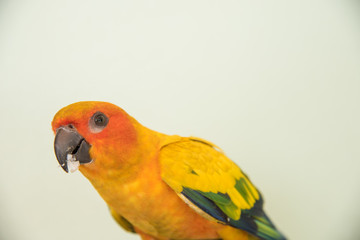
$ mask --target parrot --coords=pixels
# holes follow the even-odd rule
[[[87,178],[108,206],[110,213],[117,223],[127,231],[138,234],[142,240],[245,240],[250,239],[277,240],[286,240],[285,236],[276,228],[263,209],[264,200],[258,189],[254,186],[246,174],[215,145],[207,140],[195,137],[182,137],[178,135],[169,135],[154,131],[142,125],[121,108],[111,103],[98,101],[81,101],[69,105],[56,112],[52,122],[52,129],[55,135],[54,150],[58,162],[65,172],[74,172],[78,170]]]

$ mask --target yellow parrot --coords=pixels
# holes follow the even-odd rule
[[[75,103],[60,110],[55,116],[52,122],[52,129],[56,135],[54,144],[56,157],[60,165],[66,172],[79,170],[92,184],[107,204],[114,219],[126,230],[139,234],[143,240],[239,240],[252,239],[278,240],[286,238],[275,227],[263,210],[263,199],[260,193],[236,164],[229,159],[217,146],[205,140],[194,137],[183,137],[176,135],[167,135],[153,131],[143,126],[123,110],[115,105],[105,102],[88,101]]]

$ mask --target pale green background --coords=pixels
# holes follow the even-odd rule
[[[100,100],[112,102],[122,107],[147,127],[169,134],[194,135],[216,142],[247,173],[264,195],[266,210],[276,224],[290,239],[301,240],[305,239],[346,240],[360,239],[360,4],[356,1],[165,1],[93,1],[57,0],[0,1],[0,155],[0,240],[57,240],[140,239],[119,228],[109,215],[105,204],[81,173],[66,175],[58,165],[53,152],[53,136],[50,126],[53,115],[64,106],[80,100]]]

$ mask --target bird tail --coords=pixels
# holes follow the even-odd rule
[[[261,239],[266,240],[286,240],[285,236],[280,232],[278,231],[274,225],[266,215],[265,213],[261,216],[256,216],[254,217],[254,221],[257,226],[257,230],[255,234],[255,235]]]

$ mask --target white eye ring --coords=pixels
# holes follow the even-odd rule
[[[98,133],[102,131],[107,125],[109,121],[108,117],[103,113],[101,112],[96,112],[90,119],[89,124],[89,128],[92,133]]]

